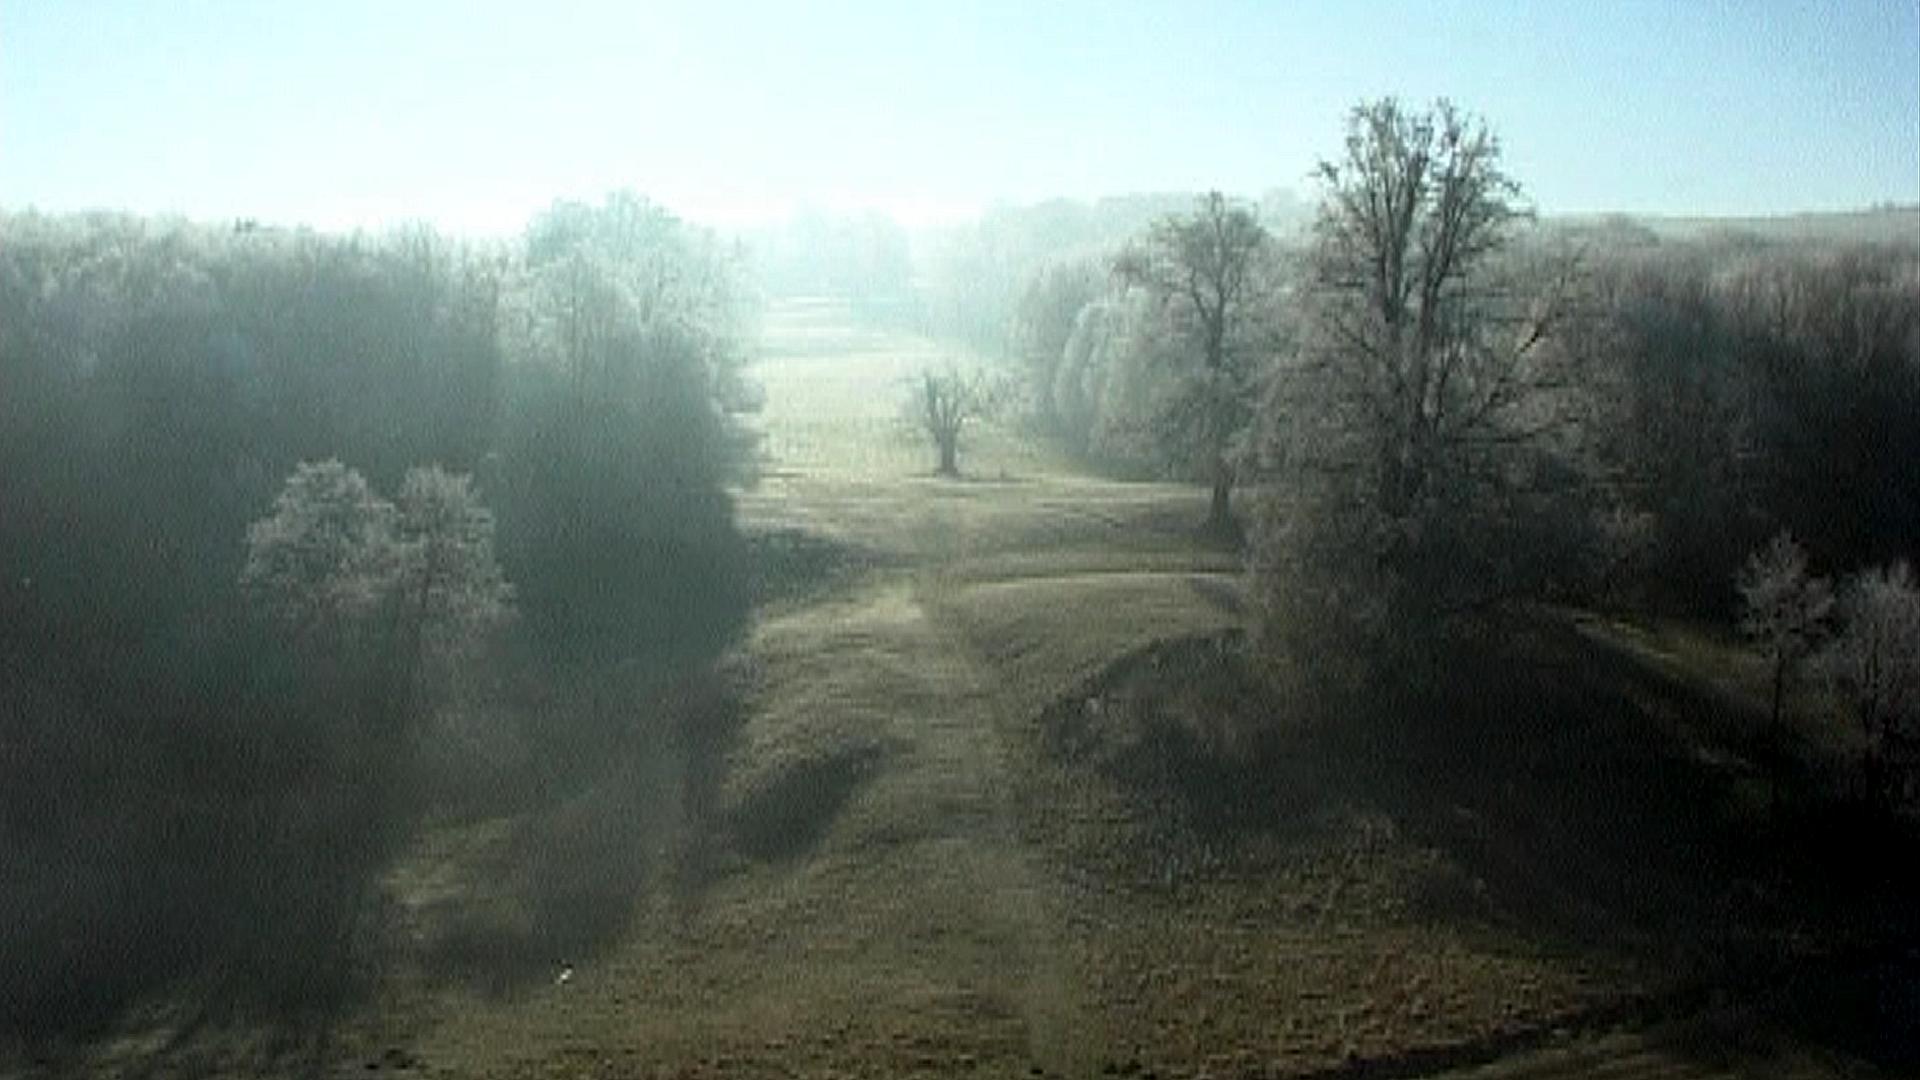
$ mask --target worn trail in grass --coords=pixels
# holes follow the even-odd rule
[[[1069,943],[1069,898],[1032,845],[1022,842],[1015,809],[1017,728],[1105,661],[1142,643],[1232,623],[1231,607],[1193,581],[1234,567],[1231,559],[1193,548],[1185,532],[1202,505],[1186,487],[1108,483],[1075,475],[1003,433],[985,432],[966,448],[964,481],[936,480],[896,410],[907,377],[937,353],[911,336],[862,332],[831,304],[776,307],[764,333],[766,477],[740,500],[749,531],[798,530],[859,553],[867,569],[765,610],[744,650],[745,720],[732,748],[712,835],[719,862],[693,897],[653,904],[622,943],[559,986],[449,1010],[420,1053],[455,1070],[534,1075],[590,1063],[594,1068],[900,1074],[907,1071],[1086,1074],[1117,1036],[1081,993]]]

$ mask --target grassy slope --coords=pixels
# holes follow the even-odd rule
[[[1117,654],[1157,638],[1214,629],[1235,619],[1190,580],[1233,568],[1232,560],[1191,547],[1185,534],[1204,509],[1196,493],[1178,486],[1115,484],[1072,475],[1005,433],[982,432],[962,454],[969,480],[938,481],[896,409],[907,376],[937,353],[921,341],[849,329],[835,310],[791,306],[774,315],[759,375],[766,387],[767,476],[740,500],[750,530],[800,529],[872,554],[874,568],[830,591],[775,605],[764,614],[744,650],[751,675],[747,719],[735,742],[721,798],[722,867],[694,904],[656,904],[620,945],[562,987],[536,989],[512,1000],[465,1002],[417,1044],[420,1057],[462,1073],[565,1074],[583,1065],[755,1072],[842,1070],[883,1074],[964,1068],[1023,1075],[1032,1066],[1077,1073],[1092,1065],[1114,1038],[1080,992],[1064,892],[1037,850],[1021,841],[1015,795],[1021,778],[1003,734],[1027,703],[1050,701]]]

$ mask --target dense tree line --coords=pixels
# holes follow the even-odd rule
[[[11,968],[0,1013],[33,1028],[103,1021],[143,992],[192,976],[230,1002],[301,1005],[351,983],[374,877],[435,793],[460,789],[548,798],[583,783],[632,743],[652,692],[676,671],[713,656],[744,619],[740,547],[724,485],[746,462],[737,424],[742,297],[731,252],[643,200],[620,194],[598,204],[557,203],[514,244],[455,243],[422,228],[347,238],[242,226],[231,230],[110,215],[0,218],[0,754],[9,769],[0,805],[0,947]],[[478,718],[493,718],[487,740],[454,737]],[[469,777],[427,776],[429,758]],[[444,748],[480,742],[492,749],[463,757]]]
[[[920,331],[958,342],[993,360],[1021,360],[1031,358],[1033,321],[1047,300],[1034,292],[1069,285],[1054,274],[1061,265],[1095,264],[1104,278],[1114,252],[1162,222],[1185,211],[1194,201],[1186,192],[1109,197],[1089,202],[1055,199],[1029,205],[1001,205],[966,223],[923,230],[913,236],[914,293]],[[1274,190],[1257,205],[1264,227],[1291,238],[1310,217],[1306,207],[1285,190]],[[1073,312],[1065,312],[1069,329]]]
[[[1228,396],[1240,399],[1232,464],[1262,485],[1267,514],[1319,490],[1336,507],[1373,506],[1399,539],[1394,560],[1434,562],[1420,596],[1452,578],[1730,618],[1736,574],[1749,552],[1782,527],[1802,538],[1815,562],[1836,567],[1884,563],[1920,546],[1919,429],[1907,421],[1920,407],[1920,249],[1904,244],[1708,234],[1666,238],[1621,219],[1592,224],[1539,221],[1502,165],[1499,143],[1483,123],[1445,104],[1425,113],[1385,100],[1354,111],[1344,153],[1324,165],[1318,225],[1307,236],[1282,229],[1273,240],[1239,326],[1251,371]],[[1134,473],[1150,462],[1180,471],[1191,454],[1177,422],[1192,363],[1206,368],[1210,345],[1179,301],[1206,260],[1174,245],[1222,214],[1205,199],[1122,242],[1048,261],[1030,272],[1008,324],[1041,426],[1097,465]],[[1326,520],[1294,505],[1285,520]]]
[[[996,206],[975,221],[931,231],[921,238],[917,252],[918,294],[923,330],[935,336],[955,340],[990,358],[1003,359],[1014,353],[1019,333],[1014,321],[1023,304],[1023,291],[1030,276],[1057,262],[1100,253],[1184,202],[1184,197],[1143,196],[1089,204],[1055,199],[1030,206]]]
[[[1384,99],[1350,113],[1343,146],[1320,167],[1321,203],[1311,232],[1278,229],[1263,243],[1256,209],[1210,197],[1100,250],[1071,252],[1031,270],[1009,323],[1040,426],[1094,465],[1125,475],[1152,469],[1211,483],[1216,528],[1227,487],[1250,488],[1231,510],[1252,525],[1247,546],[1268,668],[1299,706],[1317,700],[1335,716],[1366,708],[1415,708],[1452,647],[1514,602],[1540,599],[1706,617],[1731,626],[1757,588],[1749,555],[1784,529],[1805,545],[1774,562],[1850,575],[1840,598],[1789,639],[1768,640],[1780,690],[1805,659],[1849,706],[1871,752],[1869,788],[1887,792],[1919,737],[1906,683],[1911,561],[1920,538],[1920,250],[1910,243],[1702,232],[1662,235],[1627,220],[1540,221],[1486,123],[1444,102],[1424,111]],[[1232,236],[1245,235],[1246,274],[1224,276]]]
[[[797,297],[832,297],[846,300],[857,319],[883,325],[910,325],[916,316],[912,237],[901,224],[877,212],[840,216],[804,209],[782,224],[748,231],[742,238],[757,282],[769,295]]]
[[[1802,538],[1816,564],[1850,567],[1910,556],[1920,545],[1920,479],[1912,468],[1920,441],[1911,419],[1920,407],[1920,251],[1910,246],[1804,243],[1791,245],[1709,240],[1597,252],[1591,269],[1601,322],[1589,343],[1602,365],[1595,375],[1604,409],[1593,433],[1639,520],[1636,584],[1650,600],[1700,611],[1725,611],[1729,582],[1748,551],[1782,527]]]

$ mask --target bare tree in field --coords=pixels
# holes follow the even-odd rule
[[[992,412],[997,397],[988,379],[978,372],[965,372],[950,366],[942,370],[925,369],[917,376],[907,407],[910,421],[930,439],[937,454],[937,471],[940,476],[955,477],[959,476],[958,457],[963,430],[970,423],[984,418]]]
[[[1114,271],[1123,283],[1144,288],[1163,307],[1188,363],[1186,377],[1163,416],[1168,435],[1200,455],[1208,472],[1212,491],[1207,529],[1218,536],[1238,534],[1229,500],[1235,481],[1233,446],[1253,418],[1258,367],[1265,354],[1256,316],[1272,299],[1266,261],[1271,240],[1253,212],[1215,191],[1203,197],[1192,215],[1164,218],[1115,261]]]

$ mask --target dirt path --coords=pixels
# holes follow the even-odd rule
[[[756,373],[766,386],[771,477],[742,501],[748,528],[800,527],[888,557],[893,568],[851,589],[763,622],[749,650],[760,670],[760,686],[730,781],[736,803],[750,796],[764,773],[791,767],[794,757],[872,753],[874,763],[813,847],[782,868],[796,908],[834,913],[801,933],[850,947],[841,970],[810,949],[802,981],[862,985],[864,1022],[935,1049],[908,1063],[933,1066],[944,1043],[954,1061],[1081,1075],[1111,1038],[1082,997],[1067,953],[1066,896],[1018,833],[1009,742],[1008,674],[976,645],[950,603],[971,578],[1000,579],[995,557],[1034,548],[1063,554],[1037,572],[1050,577],[1076,565],[1075,551],[1105,549],[1116,522],[1099,518],[1092,533],[1060,532],[1058,502],[1083,502],[1085,480],[1052,472],[1012,441],[976,440],[966,463],[976,480],[958,484],[926,477],[920,449],[897,421],[896,390],[931,353],[914,339],[849,331],[841,313],[795,305],[775,310],[764,331],[766,356]]]
[[[1077,997],[1059,945],[1066,937],[1053,884],[1017,839],[1011,799],[1015,779],[1008,766],[994,676],[952,629],[929,615],[912,584],[896,581],[864,594],[857,601],[769,625],[757,639],[755,653],[769,668],[770,696],[752,723],[787,735],[820,727],[857,724],[860,731],[816,731],[808,750],[817,754],[850,738],[878,747],[877,768],[844,808],[800,876],[821,886],[820,902],[835,905],[845,924],[830,931],[863,937],[862,969],[847,970],[849,979],[903,979],[920,993],[872,1002],[880,1014],[902,1007],[897,1023],[941,1027],[947,1007],[961,1009],[954,1038],[1060,1070],[1078,1071],[1083,1046],[1099,1044],[1099,1033]],[[831,700],[784,694],[785,690],[831,687]],[[825,726],[810,710],[837,710]]]

